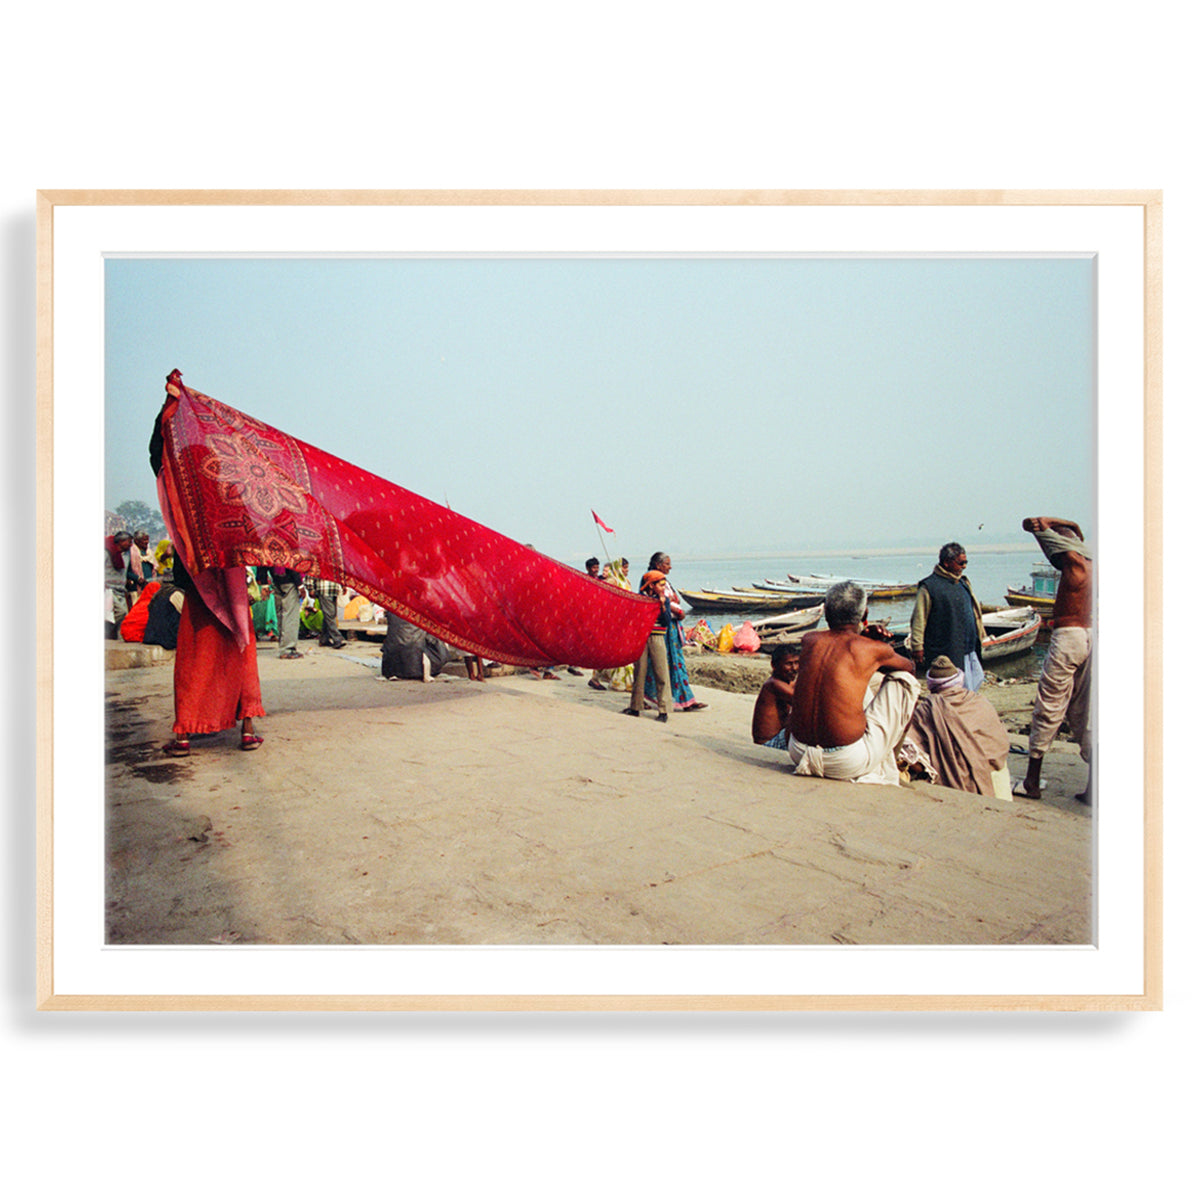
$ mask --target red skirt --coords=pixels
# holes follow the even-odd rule
[[[233,636],[189,587],[180,619],[174,669],[175,722],[172,731],[181,738],[189,734],[218,732],[231,727],[244,718],[264,716],[257,663],[257,645],[252,642],[240,651]]]

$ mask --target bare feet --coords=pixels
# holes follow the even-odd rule
[[[1042,768],[1042,759],[1040,755],[1036,757],[1031,756],[1028,761],[1024,780],[1013,788],[1013,795],[1025,798],[1040,799],[1042,795],[1040,783]]]

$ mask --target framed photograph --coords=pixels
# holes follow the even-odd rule
[[[1162,1008],[1161,194],[1154,192],[41,192],[38,203],[38,1007],[43,1010],[1149,1010]],[[455,529],[496,531],[532,571],[627,563],[634,591],[656,563],[693,610],[673,633],[671,697],[647,712],[604,671],[554,655],[496,654],[464,625],[449,628],[446,668],[388,681],[370,636],[280,655],[268,623],[255,646],[264,710],[251,732],[179,730],[172,650],[88,632],[99,541],[127,522],[163,536],[149,446],[170,377],[234,425],[286,443],[311,494],[315,453],[338,479],[380,480],[381,510],[415,495]],[[1045,754],[1041,796],[1025,767],[1046,639],[1009,671],[989,659],[981,696],[1003,717],[1010,752],[990,783],[952,787],[944,769],[875,785],[823,778],[803,750],[757,745],[750,722],[774,637],[762,607],[856,578],[900,657],[917,585],[955,545],[983,609],[1036,611],[1047,560],[1022,521],[1044,517],[1081,526],[1096,573],[1089,656],[1092,742],[1068,721]],[[751,653],[683,648],[701,619]],[[516,621],[531,607],[492,581],[488,597]],[[371,584],[350,570],[334,581],[371,600]],[[262,509],[296,504],[271,483]],[[430,508],[410,536],[419,558]],[[460,657],[481,650],[481,681]],[[705,594],[739,601],[704,612]]]

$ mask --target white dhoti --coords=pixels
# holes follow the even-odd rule
[[[920,682],[909,672],[894,672],[873,678],[864,698],[867,727],[862,737],[850,745],[832,748],[806,745],[789,736],[788,753],[796,765],[795,774],[864,783],[899,784],[900,778],[894,754],[907,729],[920,694]]]
[[[1068,722],[1072,736],[1079,745],[1083,761],[1091,762],[1091,718],[1090,707],[1092,640],[1091,630],[1078,627],[1065,627],[1053,630],[1039,681],[1031,722],[1028,748],[1030,758],[1042,758],[1052,743],[1064,719]]]

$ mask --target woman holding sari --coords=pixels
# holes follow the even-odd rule
[[[666,586],[671,616],[666,635],[666,642],[671,690],[674,710],[678,712],[698,711],[708,706],[696,699],[690,687],[683,651],[683,640],[681,629],[684,613],[682,598],[667,579]],[[671,558],[665,552],[657,552],[651,557],[648,569],[668,575],[671,567]],[[651,675],[646,681],[646,696],[649,701],[656,697],[656,686]]]
[[[221,732],[241,721],[241,750],[257,750],[264,740],[254,731],[253,718],[264,715],[257,663],[257,652],[244,567],[187,571],[180,545],[175,545],[174,582],[184,595],[177,638],[174,668],[175,717],[172,741],[162,748],[169,757],[188,756],[192,734]],[[168,377],[167,398],[158,416],[150,444],[150,460],[158,482],[160,501],[170,523],[176,511],[170,500],[173,484],[163,463],[176,451],[163,426],[174,413],[180,394],[175,371]]]

